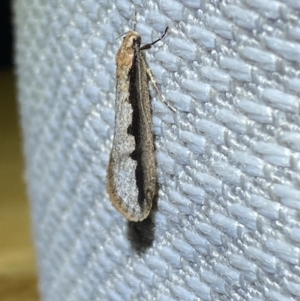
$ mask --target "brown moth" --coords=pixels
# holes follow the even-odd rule
[[[152,206],[152,202],[156,192],[157,178],[156,158],[153,134],[152,111],[151,102],[148,84],[149,79],[153,81],[153,77],[151,71],[148,66],[143,50],[148,49],[163,38],[166,33],[168,28],[166,28],[164,34],[158,39],[150,44],[145,45],[141,48],[141,36],[135,31],[129,31],[124,38],[123,42],[116,55],[116,75],[117,79],[116,88],[115,113],[115,126],[114,135],[107,173],[107,191],[114,207],[124,216],[131,221],[140,221],[144,219],[148,216]]]

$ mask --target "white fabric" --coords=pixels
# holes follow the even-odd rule
[[[41,294],[45,301],[68,300],[252,300],[297,300],[300,295],[300,218],[300,120],[299,116],[300,74],[300,2],[295,0],[278,1],[268,0],[231,0],[227,1],[173,0],[86,0],[16,0],[14,4],[16,48],[16,60],[21,118],[24,136],[28,189],[31,201],[34,231],[39,263]],[[147,52],[147,58],[162,93],[177,110],[175,115],[157,99],[153,90],[154,130],[156,137],[159,183],[157,210],[143,223],[129,223],[110,205],[105,188],[106,169],[113,135],[115,84],[115,54],[121,43],[121,35],[134,27],[135,12],[137,21],[136,28],[145,43],[153,41],[169,26],[168,36]]]

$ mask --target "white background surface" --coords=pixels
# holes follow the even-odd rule
[[[300,124],[299,120],[300,6],[297,1],[221,1],[141,1],[16,0],[14,4],[16,32],[16,62],[27,171],[28,190],[31,198],[36,244],[39,256],[40,286],[44,300],[294,300],[300,295],[299,249],[300,245],[299,213],[300,209]],[[121,42],[120,35],[133,28],[135,11],[137,15],[136,30],[141,34],[144,44],[154,40],[169,26],[169,31],[164,40],[146,53],[162,93],[178,111],[175,115],[153,95],[154,132],[156,137],[159,183],[157,206],[150,219],[138,224],[128,223],[110,204],[105,189],[106,168],[112,139],[114,119],[115,69],[114,57]]]

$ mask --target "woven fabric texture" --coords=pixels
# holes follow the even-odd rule
[[[200,0],[65,0],[15,0],[13,8],[15,13],[16,61],[21,119],[24,136],[24,151],[26,159],[26,176],[32,208],[33,223],[40,275],[40,289],[44,301],[97,300],[101,301],[134,300],[252,300],[292,301],[300,297],[300,114],[300,2],[296,0],[234,0],[222,1]],[[146,53],[161,92],[178,112],[174,114],[160,101],[152,87],[154,129],[157,153],[159,186],[157,204],[149,218],[140,223],[129,223],[112,207],[106,193],[106,172],[114,127],[115,55],[122,41],[121,35],[135,26],[145,43],[156,40],[169,25],[167,36]]]

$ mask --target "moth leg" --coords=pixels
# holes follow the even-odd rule
[[[147,63],[147,67],[146,71],[149,78],[158,95],[160,99],[171,111],[176,112],[176,109],[171,106],[166,100],[164,96],[163,96],[158,88],[153,74],[152,71],[148,65]]]

